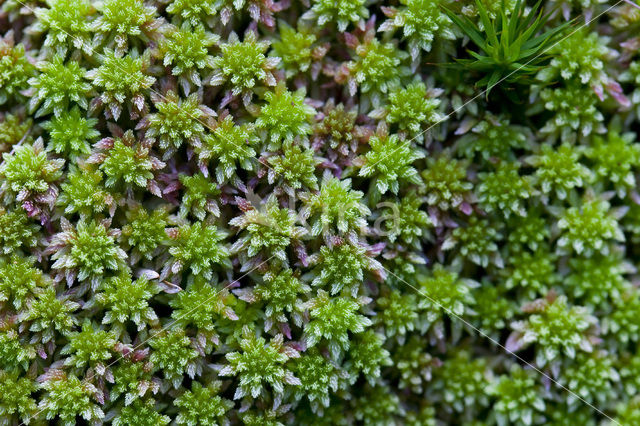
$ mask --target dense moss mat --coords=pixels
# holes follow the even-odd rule
[[[0,2],[0,395],[0,424],[224,425],[347,424],[384,425],[640,425],[640,294],[637,267],[640,250],[640,141],[640,8],[633,1],[551,0],[540,2],[473,0],[5,0]]]

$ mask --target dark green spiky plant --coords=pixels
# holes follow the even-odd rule
[[[475,0],[480,22],[476,23],[467,17],[460,16],[445,7],[446,13],[456,25],[478,47],[478,51],[467,49],[470,59],[455,59],[464,68],[478,73],[483,77],[474,85],[487,88],[487,95],[498,82],[528,84],[533,80],[532,76],[549,63],[551,57],[548,51],[551,46],[555,44],[570,23],[564,23],[547,29],[551,13],[545,13],[541,8],[542,0],[537,1],[529,10],[525,1],[518,0],[512,10],[507,8],[507,1],[501,0],[498,12],[492,17],[488,8],[481,0]]]

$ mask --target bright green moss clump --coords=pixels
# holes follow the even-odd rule
[[[232,179],[237,182],[236,169],[253,170],[255,166],[255,159],[256,152],[254,148],[259,141],[252,126],[244,124],[235,124],[231,115],[227,115],[218,121],[216,125],[212,128],[212,132],[206,135],[204,139],[194,144],[201,170],[206,174],[208,173],[208,164],[215,165],[215,175],[217,182],[221,184]]]
[[[12,100],[22,100],[24,98],[21,92],[29,87],[28,80],[35,72],[35,68],[26,55],[24,46],[20,44],[16,46],[12,39],[1,39],[0,44],[0,104],[4,104]]]
[[[41,386],[46,392],[39,407],[40,410],[44,412],[44,416],[48,419],[59,417],[63,424],[68,425],[74,425],[77,415],[88,421],[99,421],[104,417],[104,413],[99,407],[94,399],[95,395],[98,391],[93,385],[87,383],[83,383],[75,376],[67,376],[63,371],[54,371],[51,378],[45,382]]]
[[[87,109],[91,86],[86,80],[87,76],[86,69],[81,67],[77,61],[70,60],[65,63],[63,55],[56,55],[49,61],[40,63],[39,68],[40,72],[37,77],[32,77],[29,81],[33,95],[30,101],[29,106],[31,111],[37,110],[37,116],[46,115],[52,113],[57,117],[62,116],[65,111],[70,109],[71,105],[76,105],[83,109]]]
[[[49,283],[40,270],[34,267],[35,258],[25,258],[15,254],[0,263],[0,301],[5,302],[11,301],[15,309],[21,309],[27,301],[31,299]]]
[[[228,43],[220,45],[222,55],[215,58],[212,64],[219,70],[213,81],[226,81],[231,84],[233,95],[250,94],[252,89],[258,84],[272,86],[276,83],[271,71],[278,59],[269,59],[264,55],[270,43],[263,41],[258,41],[255,32],[249,32],[241,43],[235,33],[231,35]]]
[[[154,102],[158,112],[149,115],[148,119],[149,125],[149,129],[146,134],[146,137],[154,139],[158,142],[159,148],[165,151],[165,159],[185,142],[192,142],[197,140],[203,135],[204,127],[201,121],[205,114],[200,107],[197,95],[192,95],[185,99],[180,99],[175,93],[171,92],[166,97],[158,98]]]
[[[303,0],[0,0],[0,425],[229,425],[503,426],[640,424],[640,300],[638,258],[640,251],[640,141],[640,9],[629,2],[605,4],[604,0]]]
[[[192,426],[196,425],[213,424],[217,422],[223,422],[224,416],[233,405],[230,401],[220,398],[217,394],[220,389],[220,382],[215,382],[204,388],[199,382],[194,382],[191,391],[187,391],[176,400],[175,404],[179,409],[179,413],[176,419],[178,424]]]
[[[43,149],[41,142],[33,145],[25,145],[16,147],[13,153],[7,153],[3,154],[3,163],[0,167],[0,174],[4,179],[2,185],[3,189],[15,194],[17,199],[21,201],[32,195],[43,194],[49,191],[54,183],[60,178],[62,174],[60,170],[65,161],[61,159],[49,160]]]
[[[297,137],[304,138],[311,132],[310,118],[316,112],[311,106],[304,104],[305,96],[304,90],[299,90],[295,92],[291,92],[286,89],[284,85],[279,85],[272,91],[268,91],[265,95],[265,99],[266,103],[262,109],[256,123],[256,128],[267,131],[267,146],[269,150],[276,150],[283,141],[290,141]]]
[[[451,40],[456,38],[453,28],[453,22],[446,15],[441,7],[446,4],[446,1],[436,0],[403,0],[399,3],[402,5],[399,9],[389,7],[384,12],[389,19],[383,24],[383,28],[388,32],[397,28],[401,30],[402,38],[408,40],[411,54],[415,60],[420,54],[420,50],[429,51],[432,49],[434,41]]]
[[[127,255],[115,242],[115,236],[119,232],[109,228],[109,221],[98,222],[93,220],[91,221],[80,221],[75,228],[68,224],[63,231],[55,235],[50,244],[50,249],[55,250],[52,259],[56,261],[51,267],[65,273],[68,283],[72,282],[76,274],[78,280],[82,281],[88,278],[92,278],[94,286],[98,285],[107,270],[118,271]]]
[[[43,45],[53,49],[64,56],[68,50],[80,49],[89,52],[91,48],[91,19],[95,13],[95,9],[91,2],[86,0],[58,0],[53,2],[47,2],[50,8],[38,8],[35,12],[38,19],[35,25],[35,30],[47,34]]]
[[[407,56],[407,53],[398,49],[391,43],[382,43],[375,38],[356,47],[356,59],[348,64],[348,69],[353,80],[351,84],[360,86],[362,93],[372,92],[375,95],[381,93],[387,93],[390,89],[399,86],[401,76],[408,74],[408,71],[400,65]]]
[[[312,8],[302,17],[314,20],[319,26],[332,25],[337,25],[339,31],[345,31],[349,23],[356,22],[363,18],[369,17],[369,10],[364,6],[365,0],[340,0],[336,2],[325,0],[314,0]]]
[[[157,317],[153,309],[148,305],[150,297],[159,292],[155,285],[144,278],[133,280],[127,273],[123,273],[118,276],[106,279],[101,292],[95,295],[96,303],[104,308],[105,314],[102,320],[102,324],[112,324],[122,326],[128,321],[133,321],[140,331],[148,324],[155,324],[157,321]]]
[[[6,255],[12,254],[21,249],[26,250],[37,245],[38,240],[37,235],[39,228],[36,224],[31,223],[26,214],[21,210],[16,210],[12,212],[7,212],[0,209],[0,241],[2,244],[2,253]]]
[[[201,78],[200,73],[204,72],[215,67],[214,57],[208,54],[209,48],[218,41],[218,36],[205,31],[201,25],[194,30],[187,27],[181,29],[177,29],[170,34],[168,40],[161,47],[161,54],[164,58],[163,64],[166,66],[171,66],[172,74],[184,77],[190,83],[196,86],[201,86]]]
[[[54,117],[50,121],[42,123],[42,127],[49,132],[51,140],[47,148],[52,151],[58,154],[64,154],[72,158],[74,158],[80,155],[90,153],[90,144],[101,134],[94,128],[99,120],[93,118],[85,119],[78,108],[74,107],[70,112],[60,117]]]
[[[136,117],[146,107],[144,91],[150,88],[156,79],[146,74],[149,63],[148,56],[140,56],[135,49],[126,57],[109,50],[105,50],[101,66],[90,71],[87,76],[100,93],[99,101],[104,107],[106,116],[115,120],[119,119],[124,105],[128,106],[132,116]]]
[[[301,382],[288,370],[282,366],[291,358],[297,355],[294,349],[288,352],[283,351],[282,340],[282,335],[277,335],[267,344],[263,338],[252,335],[248,328],[243,328],[243,338],[240,343],[241,352],[232,352],[225,355],[230,364],[219,373],[223,376],[239,375],[243,384],[235,392],[234,399],[241,398],[246,395],[250,395],[254,398],[258,397],[267,384],[272,387],[276,394],[281,394],[284,390],[284,384],[297,385]]]
[[[209,226],[201,222],[197,222],[191,225],[184,225],[177,229],[173,234],[172,243],[169,251],[175,259],[172,268],[172,272],[177,272],[189,266],[193,273],[197,275],[201,273],[208,278],[212,276],[212,268],[214,264],[224,264],[227,262],[228,250],[221,242],[226,236],[214,226]]]
[[[359,176],[374,177],[372,184],[375,184],[374,189],[383,194],[389,190],[396,195],[400,187],[400,183],[420,183],[417,170],[411,166],[414,161],[423,157],[422,153],[416,149],[412,148],[409,141],[404,141],[400,139],[395,135],[387,136],[375,136],[371,138],[369,142],[371,149],[366,155],[364,165],[360,171]]]

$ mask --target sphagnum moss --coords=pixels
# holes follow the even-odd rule
[[[637,272],[640,156],[636,137],[640,99],[638,9],[628,2],[610,7],[600,0],[509,1],[467,0],[311,0],[307,2],[232,0],[5,0],[0,11],[0,424],[230,425],[341,424],[389,425],[638,424],[640,377],[640,297]]]

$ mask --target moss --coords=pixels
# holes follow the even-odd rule
[[[91,86],[87,81],[87,71],[76,61],[70,60],[65,63],[64,56],[56,55],[49,61],[40,63],[38,68],[40,72],[38,76],[30,78],[28,82],[34,92],[29,104],[30,111],[37,111],[36,116],[41,116],[53,113],[57,117],[61,116],[74,105],[86,110],[88,106],[88,100],[90,96]]]
[[[636,267],[640,238],[638,127],[640,99],[639,11],[626,1],[604,14],[604,0],[553,0],[540,5],[514,0],[214,0],[5,0],[0,6],[0,328],[0,424],[335,425],[599,425],[611,420],[636,425],[640,384],[640,306]]]

